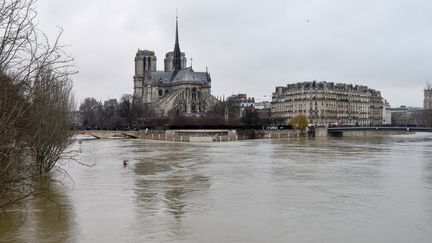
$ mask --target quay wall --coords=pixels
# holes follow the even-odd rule
[[[266,139],[289,138],[294,138],[304,136],[300,131],[292,130],[245,130],[239,131],[233,130],[207,131],[200,131],[196,133],[188,132],[178,132],[171,130],[159,130],[137,131],[116,131],[94,130],[86,130],[78,132],[81,134],[86,134],[99,139],[118,138],[132,138],[156,140],[160,140],[182,142],[200,142],[205,141],[210,142],[218,142],[231,141],[255,139]]]
[[[118,138],[133,138],[155,140],[159,140],[181,142],[202,142],[206,141],[208,142],[231,141],[251,139],[256,137],[248,133],[237,133],[236,130],[200,131],[195,133],[191,132],[181,131],[177,132],[173,130],[159,130],[137,131],[116,131],[94,130],[85,130],[78,132],[81,134],[85,134],[99,139]]]
[[[311,132],[301,132],[298,130],[218,130],[197,130],[196,132],[184,130],[166,130],[116,131],[94,130],[85,130],[78,132],[81,134],[86,134],[99,139],[118,138],[133,138],[155,140],[160,140],[178,142],[218,142],[233,141],[255,139],[280,139],[289,138],[312,137],[324,137],[328,136],[335,137],[349,137],[380,136],[404,134],[410,134],[415,133],[410,131],[396,130],[345,130],[337,132],[330,132],[325,128],[318,128]]]
[[[411,131],[397,130],[382,130],[376,129],[378,130],[347,130],[342,132],[342,136],[345,137],[368,137],[379,136],[398,135],[408,134],[412,134],[416,133]],[[329,137],[333,135],[329,133]]]

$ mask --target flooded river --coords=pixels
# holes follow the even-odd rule
[[[89,140],[75,146],[82,149],[79,160],[88,164],[94,163],[95,167],[86,167],[71,162],[64,167],[74,181],[63,177],[64,184],[52,183],[42,196],[32,199],[25,208],[25,212],[8,212],[0,214],[0,242],[432,242],[432,134],[411,135],[374,138],[321,138],[305,140],[256,140],[216,143],[185,143],[139,140]],[[122,166],[123,159],[130,161],[127,167]]]

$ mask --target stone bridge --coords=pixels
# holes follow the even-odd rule
[[[219,130],[155,130],[127,131],[116,131],[94,130],[83,130],[78,133],[91,136],[97,139],[124,138],[136,138],[140,139],[161,140],[171,141],[186,142],[201,142],[224,141],[241,140],[246,139],[250,139],[250,137],[245,135],[238,135],[235,130],[226,130],[223,129]]]
[[[382,135],[403,134],[411,134],[417,132],[432,132],[432,127],[329,127],[327,130],[329,136],[337,137],[348,136],[377,136]]]
[[[119,138],[138,138],[138,135],[136,131],[114,131],[96,130],[83,130],[78,132],[80,133],[78,134],[83,134],[91,136],[97,139]]]
[[[92,136],[98,139],[119,138],[134,138],[143,139],[160,140],[184,142],[203,141],[207,142],[232,141],[250,139],[268,139],[291,138],[302,137],[303,135],[297,130],[249,130],[245,131],[227,130],[158,130],[122,131],[88,130],[83,130],[78,133]],[[324,137],[328,136],[333,137],[352,137],[375,136],[379,136],[403,134],[412,134],[416,132],[432,132],[432,128],[410,127],[333,127],[329,128],[317,128],[312,134],[308,134],[308,136],[319,137]]]

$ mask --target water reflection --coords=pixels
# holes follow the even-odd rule
[[[425,184],[425,188],[429,190],[430,191],[432,191],[432,151],[431,147],[432,141],[432,135],[431,137],[427,137],[422,141],[418,147],[418,153],[422,155],[423,161],[423,167],[422,171],[423,175],[423,180]],[[425,199],[423,204],[424,210],[424,211],[429,213],[424,214],[423,216],[428,223],[428,225],[432,225],[432,193],[429,193],[425,195]],[[423,227],[425,226],[419,225],[419,227]],[[422,229],[426,231],[427,231],[427,227],[426,229]]]
[[[423,175],[425,182],[426,182],[429,189],[432,189],[432,150],[431,146],[432,142],[432,136],[430,137],[425,137],[423,138],[418,150],[424,159],[423,161],[424,161],[423,165],[424,167],[423,171]]]
[[[268,155],[271,159],[271,172],[275,196],[281,198],[286,205],[290,205],[291,216],[300,217],[299,212],[324,216],[329,214],[333,216],[368,214],[368,206],[373,204],[382,199],[383,190],[383,172],[385,160],[382,156],[389,151],[385,139],[358,139],[354,140],[337,138],[315,138],[305,143],[301,141],[293,140],[272,141],[271,151]],[[363,225],[364,220],[354,216],[351,220]]]
[[[46,242],[46,239],[50,239],[50,242],[69,242],[74,241],[73,226],[74,228],[73,216],[73,210],[68,198],[65,194],[65,189],[63,185],[58,185],[48,182],[44,189],[40,191],[38,196],[32,200],[32,208],[37,210],[33,210],[34,227],[36,231],[36,240],[33,242]]]
[[[56,182],[45,181],[42,186],[42,189],[38,190],[34,197],[28,200],[27,204],[20,208],[9,209],[7,212],[0,214],[0,242],[15,242],[18,240],[24,242],[75,242],[74,225],[74,218],[73,209],[66,194],[65,186],[61,185]]]
[[[189,200],[190,195],[196,193],[203,193],[209,188],[210,184],[209,176],[200,169],[200,164],[202,163],[201,154],[203,151],[184,146],[184,144],[174,143],[164,144],[164,147],[160,147],[160,144],[150,142],[145,145],[147,149],[159,152],[150,154],[146,153],[138,153],[135,167],[136,179],[135,183],[136,185],[135,192],[137,196],[137,210],[146,215],[154,215],[161,211],[165,211],[172,215],[174,219],[180,220],[187,211],[187,208],[193,206],[193,201]]]
[[[16,241],[19,237],[19,233],[21,228],[25,224],[27,217],[27,216],[26,212],[22,212],[17,209],[13,210],[9,209],[7,212],[4,212],[0,213],[0,242],[16,242]]]
[[[34,199],[28,207],[29,211],[26,221],[24,214],[0,220],[0,241],[49,242],[73,241],[82,242],[308,242],[422,242],[432,238],[432,134],[421,134],[412,136],[394,136],[378,138],[355,138],[258,140],[220,143],[182,143],[135,140],[106,140],[83,142],[82,162],[97,161],[96,166],[91,168],[78,166],[69,169],[76,183],[72,190],[54,185],[50,188],[53,199],[63,205],[70,205],[69,197],[75,208],[65,207],[60,212],[48,197]],[[120,162],[125,158],[131,163],[125,169]]]

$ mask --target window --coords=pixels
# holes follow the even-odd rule
[[[193,100],[197,99],[197,90],[198,89],[194,88],[192,90],[192,99],[195,99]]]

